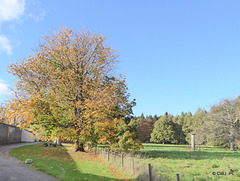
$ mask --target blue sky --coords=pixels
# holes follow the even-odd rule
[[[125,74],[131,99],[137,99],[137,105],[133,111],[138,117],[142,112],[146,115],[163,115],[166,111],[175,115],[190,111],[194,113],[199,107],[209,110],[210,106],[218,102],[223,98],[234,98],[240,95],[240,12],[240,1],[236,0],[227,1],[219,0],[180,0],[149,0],[73,0],[0,0],[0,63],[1,67],[0,76],[0,103],[8,101],[10,89],[14,82],[14,77],[6,72],[10,62],[14,63],[31,54],[44,34],[48,35],[62,25],[78,29],[85,28],[96,33],[102,33],[107,39],[107,43],[117,50],[119,55],[119,61],[118,72]]]

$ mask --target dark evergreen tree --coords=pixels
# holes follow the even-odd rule
[[[145,117],[143,112],[140,117],[141,121],[145,120]]]
[[[186,141],[186,136],[183,131],[182,129],[182,125],[178,124],[178,122],[179,116],[174,116],[176,117],[172,117],[174,118],[172,119],[174,123],[174,128],[176,135],[177,142],[176,143],[180,144],[184,144],[188,143]]]
[[[199,108],[198,109],[194,115],[193,114],[192,121],[192,130],[193,128],[192,134],[193,132],[196,136],[196,143],[199,144],[206,144],[207,142],[209,133],[207,127],[206,123],[207,115],[207,111],[203,109]]]
[[[152,121],[153,121],[153,119],[152,115],[148,115],[150,116],[146,116],[146,119],[148,119]]]
[[[155,122],[161,117],[159,117],[155,114],[153,117],[153,124],[155,124]]]

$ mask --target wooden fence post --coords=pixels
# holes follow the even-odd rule
[[[114,162],[116,162],[116,152],[114,152]]]
[[[152,181],[152,171],[151,164],[148,164],[148,168],[149,176],[149,181]]]
[[[135,177],[135,173],[134,162],[134,158],[132,156],[132,166],[133,174]]]
[[[124,167],[124,154],[122,154],[121,157],[122,167]]]
[[[176,174],[176,181],[180,181],[180,179],[179,174]]]
[[[110,159],[110,150],[108,150],[108,162]]]
[[[104,158],[105,160],[105,147],[103,151]]]

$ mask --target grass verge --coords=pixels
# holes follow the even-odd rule
[[[8,155],[18,158],[20,160],[24,161],[29,158],[29,159],[33,159],[33,163],[31,165],[36,169],[43,172],[60,179],[64,181],[81,180],[102,181],[127,180],[131,177],[123,173],[119,170],[111,167],[110,164],[106,163],[101,159],[95,155],[90,153],[74,152],[72,144],[66,144],[62,147],[42,147],[40,143],[36,145],[33,145],[21,147],[13,150]]]

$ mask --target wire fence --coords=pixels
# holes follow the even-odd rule
[[[147,156],[143,154],[140,154],[126,153],[122,151],[111,151],[107,148],[94,147],[92,148],[89,144],[87,149],[96,155],[97,155],[109,163],[118,168],[120,168],[129,174],[130,174],[138,181],[167,181],[170,179],[163,177],[164,176],[158,174],[157,171],[150,163],[146,164],[142,163],[140,159],[143,158],[147,158]],[[180,181],[180,177],[179,174],[176,174],[176,181]]]

